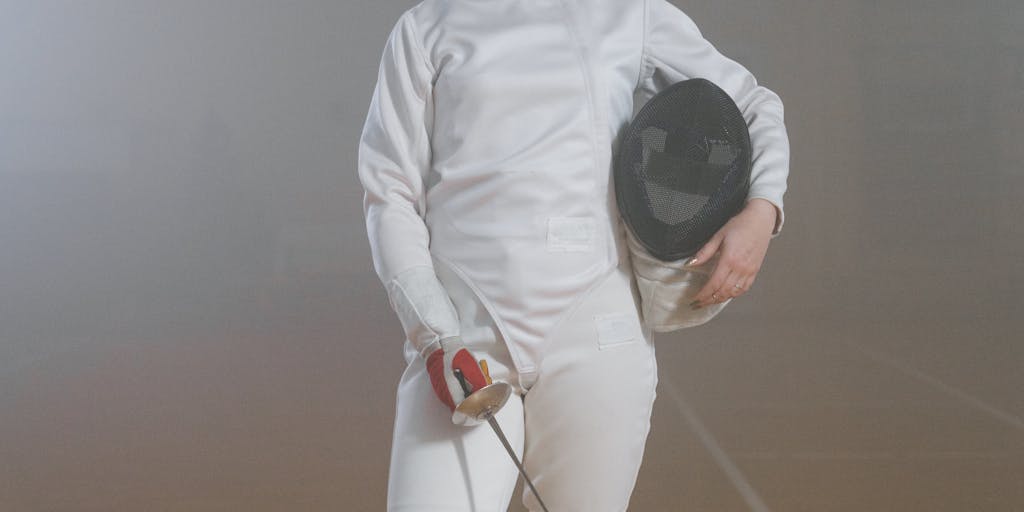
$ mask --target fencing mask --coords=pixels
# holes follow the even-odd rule
[[[663,261],[673,261],[691,256],[743,207],[749,187],[751,160],[751,146],[747,125],[739,109],[727,93],[708,80],[697,78],[678,82],[661,91],[645,104],[626,130],[614,166],[615,189],[619,208],[625,222],[638,242],[653,256]]]
[[[695,254],[729,219],[743,208],[749,188],[751,164],[751,145],[747,125],[739,109],[727,93],[710,81],[698,78],[678,82],[659,92],[644,105],[624,133],[614,164],[614,180],[617,203],[626,226],[633,268],[641,297],[644,322],[656,332],[665,332],[701,324],[715,316],[729,301],[694,310],[688,305],[708,280],[719,255],[694,268],[686,267],[683,260]]]

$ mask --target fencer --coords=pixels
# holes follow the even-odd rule
[[[506,511],[516,484],[517,470],[488,428],[454,425],[452,411],[466,397],[452,370],[458,369],[475,390],[487,381],[477,362],[486,359],[492,379],[510,383],[516,391],[497,417],[551,511],[621,511],[627,508],[643,456],[658,379],[652,332],[670,330],[643,315],[628,238],[617,210],[610,177],[613,152],[634,108],[670,84],[693,77],[708,78],[731,95],[747,120],[754,156],[746,208],[686,266],[643,260],[647,279],[677,279],[680,273],[700,273],[699,289],[679,291],[701,307],[679,307],[670,316],[675,327],[705,323],[750,286],[769,239],[777,237],[784,223],[783,200],[789,168],[789,149],[781,100],[741,65],[718,52],[687,15],[666,0],[426,0],[403,12],[388,35],[359,145],[358,174],[365,191],[364,208],[374,267],[403,328],[406,368],[399,381],[388,485],[389,512]],[[745,244],[762,250],[755,264],[725,272],[730,247]],[[531,493],[523,492],[525,507],[539,510]]]

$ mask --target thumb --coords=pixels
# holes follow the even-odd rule
[[[693,267],[704,263],[716,253],[720,246],[723,238],[720,234],[716,233],[685,265],[687,267]]]

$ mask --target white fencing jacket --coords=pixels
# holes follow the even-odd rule
[[[789,149],[781,100],[742,66],[722,55],[704,38],[692,20],[666,0],[425,0],[402,14],[387,39],[359,148],[358,174],[365,190],[364,209],[374,265],[413,347],[422,354],[434,348],[438,339],[460,333],[457,315],[435,274],[434,265],[446,265],[475,291],[497,324],[523,380],[534,378],[552,327],[598,282],[629,256],[611,185],[612,158],[620,135],[635,109],[667,85],[697,76],[713,81],[731,95],[748,122],[753,147],[750,198],[765,198],[779,209],[773,239],[785,222],[782,210],[789,165]]]

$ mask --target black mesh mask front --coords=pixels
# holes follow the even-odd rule
[[[692,256],[720,228],[743,207],[749,187],[751,162],[751,147],[747,125],[739,109],[727,93],[708,80],[697,78],[676,83],[660,92],[644,105],[627,129],[621,142],[614,166],[615,189],[618,206],[626,224],[638,240],[651,255],[663,261],[673,261]]]

